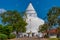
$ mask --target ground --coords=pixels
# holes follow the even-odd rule
[[[49,40],[46,38],[41,38],[33,37],[31,38],[25,37],[21,38],[15,39],[17,38],[13,39],[10,40]]]

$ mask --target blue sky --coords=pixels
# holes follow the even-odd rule
[[[17,11],[21,12],[25,11],[30,2],[32,3],[38,15],[38,17],[44,19],[44,18],[47,14],[50,8],[54,7],[55,6],[60,7],[60,0],[0,0],[0,9],[11,10],[19,10]]]

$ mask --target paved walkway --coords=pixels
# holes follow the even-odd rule
[[[13,39],[10,40],[49,40],[45,38],[41,38],[33,37],[32,38],[24,37],[25,38],[21,38],[15,39],[17,38]]]

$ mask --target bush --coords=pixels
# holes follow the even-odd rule
[[[16,38],[16,35],[14,34],[10,34],[9,36],[9,40],[10,39]]]
[[[0,40],[7,40],[8,38],[6,37],[8,36],[4,34],[0,34]]]

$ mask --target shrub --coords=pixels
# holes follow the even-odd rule
[[[14,34],[10,34],[9,37],[9,39],[12,39],[16,37],[16,35]]]
[[[8,38],[6,37],[8,36],[4,34],[0,34],[0,40],[7,40]]]

